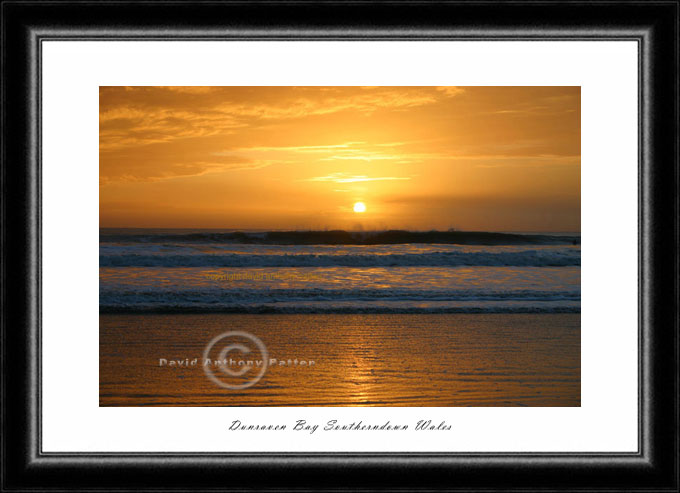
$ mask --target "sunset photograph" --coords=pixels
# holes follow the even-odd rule
[[[577,86],[422,86],[276,86],[220,87],[198,86],[100,86],[99,97],[99,406],[231,406],[578,407],[581,403],[581,88]]]

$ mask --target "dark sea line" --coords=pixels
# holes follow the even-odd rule
[[[425,232],[397,230],[366,232],[350,232],[342,230],[320,231],[274,231],[254,233],[250,232],[216,232],[172,233],[166,232],[154,234],[144,230],[122,233],[104,231],[100,232],[100,242],[179,243],[230,243],[286,245],[370,245],[420,243],[425,244],[497,245],[548,245],[566,244],[575,245],[580,244],[580,235],[515,234],[511,233],[458,231],[429,231]]]

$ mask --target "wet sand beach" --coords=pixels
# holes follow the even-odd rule
[[[436,314],[120,314],[100,314],[100,406],[548,406],[580,406],[580,314],[566,313],[534,314],[443,314]],[[249,388],[231,389],[219,385],[204,372],[204,350],[214,337],[231,331],[245,331],[258,337],[266,347],[269,365],[261,379]],[[256,350],[248,354],[233,350],[227,354],[234,361],[260,358]],[[241,380],[258,369],[253,367]],[[218,378],[225,376],[214,370]]]

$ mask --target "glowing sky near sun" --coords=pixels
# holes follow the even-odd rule
[[[512,231],[580,231],[580,87],[100,87],[100,226],[107,227],[222,228],[251,229],[450,229]],[[365,204],[365,212],[354,212],[357,202]]]

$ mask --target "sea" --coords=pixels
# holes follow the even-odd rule
[[[268,231],[101,229],[100,234],[100,313],[518,313],[580,313],[580,235],[565,233],[540,234],[453,232],[420,232]]]
[[[266,406],[378,406],[382,407],[523,406],[573,407],[581,405],[580,238],[578,234],[383,231],[379,232],[102,229],[100,233],[99,406],[182,406],[255,407]],[[266,372],[252,380],[257,367],[236,378],[211,364],[228,354],[229,358],[268,362]],[[247,382],[244,388],[225,387],[222,382]]]

